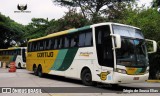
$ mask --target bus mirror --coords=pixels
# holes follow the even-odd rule
[[[156,41],[152,40],[146,39],[147,43],[146,41],[147,45],[147,49],[148,53],[155,53],[157,50],[157,45]]]
[[[115,48],[113,49],[117,49],[121,48],[121,36],[117,34],[111,34],[111,36],[115,38]]]

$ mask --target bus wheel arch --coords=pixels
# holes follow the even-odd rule
[[[41,64],[39,64],[37,70],[38,75],[39,77],[43,77],[43,70]]]
[[[36,76],[38,75],[36,64],[33,64],[33,71]]]
[[[84,85],[89,86],[93,85],[92,79],[92,75],[91,71],[88,67],[84,67],[81,72],[81,79]]]

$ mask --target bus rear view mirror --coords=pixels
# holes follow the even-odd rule
[[[157,50],[157,45],[156,41],[147,39],[146,38],[147,48],[148,53],[155,53]]]
[[[113,36],[115,41],[115,45],[114,49],[118,49],[121,48],[121,36],[117,34],[111,34],[112,38]]]

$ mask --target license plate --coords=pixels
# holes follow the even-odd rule
[[[139,77],[134,77],[133,80],[139,80]]]

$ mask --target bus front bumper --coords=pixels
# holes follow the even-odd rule
[[[118,83],[116,84],[123,83],[137,83],[146,82],[148,80],[149,74],[150,73],[148,73],[141,75],[132,75],[124,74],[116,72],[114,74],[114,83]]]

